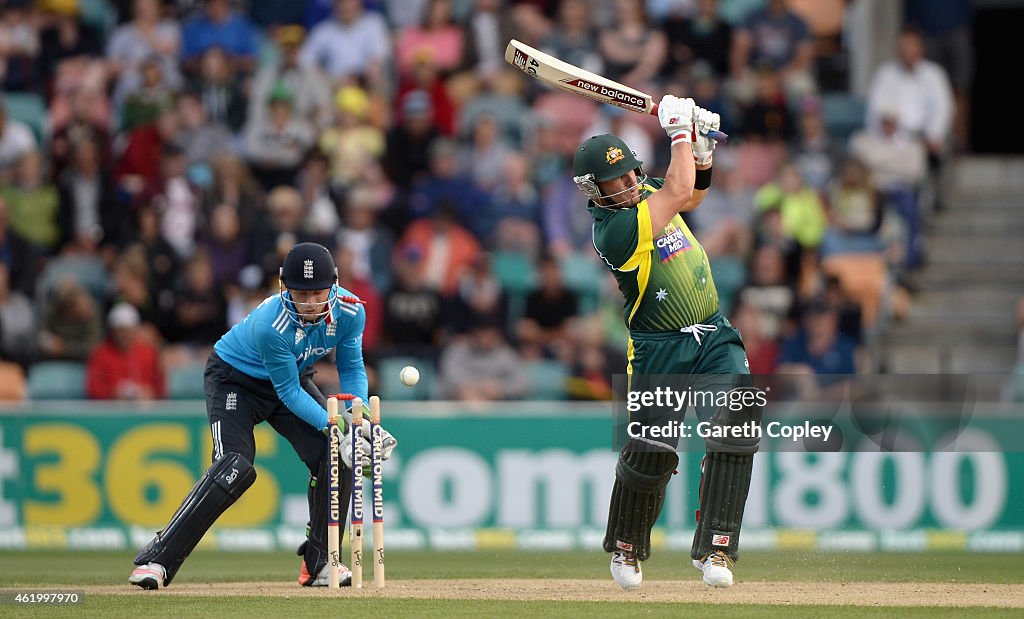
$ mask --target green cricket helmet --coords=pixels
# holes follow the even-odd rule
[[[574,181],[580,190],[599,207],[616,209],[630,206],[629,193],[646,181],[646,176],[643,172],[642,163],[619,137],[608,134],[604,134],[591,137],[578,147],[574,155],[573,164]],[[637,184],[621,191],[608,195],[602,195],[597,183],[617,178],[635,170],[637,175]],[[598,204],[597,200],[602,198],[612,200],[612,204]]]

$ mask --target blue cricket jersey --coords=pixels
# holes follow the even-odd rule
[[[301,387],[299,379],[301,373],[336,347],[336,364],[342,391],[367,400],[368,385],[361,347],[366,314],[360,304],[342,301],[341,297],[355,298],[349,291],[335,285],[334,292],[338,298],[330,314],[318,324],[299,326],[286,311],[280,293],[269,297],[217,341],[213,349],[230,366],[254,378],[271,381],[281,402],[300,418],[319,430],[327,426],[327,411]]]

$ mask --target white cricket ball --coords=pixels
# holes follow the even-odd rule
[[[400,373],[400,379],[403,384],[407,386],[413,386],[418,383],[420,376],[418,369],[412,366],[404,366]]]

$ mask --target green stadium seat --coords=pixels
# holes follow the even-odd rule
[[[18,92],[9,92],[2,94],[8,116],[24,123],[33,131],[38,144],[44,144],[48,129],[47,106],[44,99],[38,95],[32,93]]]
[[[114,8],[109,0],[78,0],[82,22],[96,29],[105,41],[112,33],[116,24],[116,13]]]
[[[524,367],[530,384],[529,399],[538,400],[565,400],[568,396],[566,382],[568,378],[568,370],[562,363],[554,360],[543,359],[525,362]]]
[[[826,129],[831,136],[838,141],[845,144],[853,132],[864,128],[866,121],[867,104],[863,98],[847,93],[835,93],[822,93],[821,100],[821,109],[822,119]]]
[[[194,362],[175,367],[169,371],[167,379],[167,398],[177,400],[200,400],[205,398],[204,385],[204,378],[205,362]]]
[[[518,252],[508,251],[497,251],[491,257],[491,267],[493,272],[506,291],[511,295],[526,295],[532,290],[535,284],[535,267],[529,257]]]
[[[579,314],[586,315],[596,311],[600,296],[601,286],[605,276],[604,268],[595,255],[586,255],[574,253],[562,260],[560,265],[566,287],[573,291],[579,296],[580,301]]]
[[[32,400],[83,399],[87,398],[86,389],[86,371],[84,363],[69,361],[41,361],[31,366],[28,375],[28,398]]]
[[[383,357],[377,364],[378,376],[378,394],[384,401],[397,401],[430,400],[433,395],[433,387],[436,383],[434,362],[430,359],[410,356]],[[415,386],[405,386],[400,379],[400,373],[402,368],[410,365],[416,367],[420,374],[420,379]]]

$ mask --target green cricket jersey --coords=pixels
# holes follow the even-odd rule
[[[718,310],[719,300],[706,253],[678,213],[663,230],[653,231],[647,197],[663,186],[664,178],[648,178],[644,186],[646,196],[636,207],[614,210],[587,206],[593,218],[593,238],[595,249],[612,272],[624,297],[624,320],[629,329],[641,331],[657,331],[674,330],[704,321]]]

